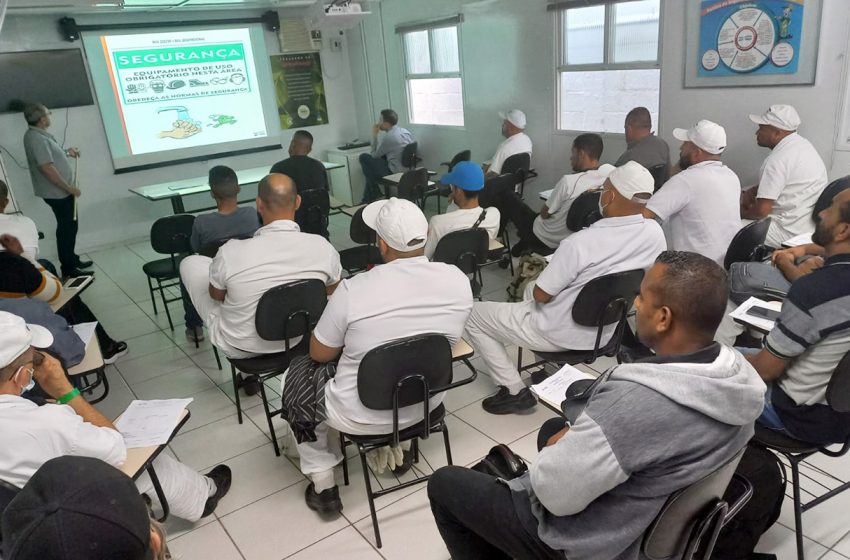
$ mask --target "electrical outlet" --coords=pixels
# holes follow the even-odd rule
[[[338,52],[342,51],[343,46],[342,45],[342,39],[338,38],[331,38],[330,41],[330,50],[333,52]]]

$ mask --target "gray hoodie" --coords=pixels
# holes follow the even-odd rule
[[[716,344],[691,355],[618,366],[608,371],[594,388],[585,409],[567,433],[556,444],[543,449],[527,474],[509,482],[519,516],[530,531],[536,531],[545,544],[562,551],[569,560],[639,559],[643,534],[670,494],[702,478],[727,461],[746,444],[753,434],[753,423],[762,411],[765,385],[750,364],[733,348]]]

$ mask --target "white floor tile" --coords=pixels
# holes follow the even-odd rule
[[[128,348],[129,351],[127,357],[122,361],[127,361],[152,354],[157,354],[174,347],[173,341],[166,336],[160,331],[158,331],[127,340]]]
[[[192,395],[193,401],[188,408],[192,414],[181,432],[185,433],[200,427],[232,415],[235,412],[233,403],[219,388],[215,386],[207,390],[202,391]]]
[[[137,384],[131,384],[131,388],[138,398],[146,399],[185,398],[210,389],[215,389],[216,386],[199,367],[191,366],[191,367],[172,372]]]
[[[220,560],[243,560],[243,556],[239,552],[219,521],[203,526],[175,539],[169,539],[169,547],[173,560],[188,560],[192,558],[206,558]]]
[[[347,560],[381,560],[381,555],[377,553],[373,546],[352,527],[348,527],[287,558],[287,560],[315,560],[327,558],[336,558],[342,556]]]
[[[850,533],[845,534],[832,548],[836,551],[850,558]],[[805,523],[804,525],[804,535],[805,533]]]
[[[539,403],[530,414],[516,415],[518,414],[497,415],[489,414],[483,409],[480,403],[474,403],[454,413],[459,418],[493,439],[498,443],[509,443],[531,433],[536,433],[546,420],[555,417],[555,413]]]
[[[128,342],[129,353],[127,357],[120,361],[117,366],[122,375],[129,384],[133,386],[166,374],[193,366],[192,362],[182,351],[175,347],[167,347],[155,353],[133,357],[130,342]]]
[[[850,508],[850,491],[847,491],[830,499],[803,513],[802,520],[805,535],[827,548],[833,548],[850,529],[847,513]],[[784,501],[779,521],[788,527],[794,528],[793,505],[791,499],[786,497]],[[786,490],[789,495],[791,493],[790,474],[789,470],[789,482]],[[811,488],[812,486],[803,481],[802,488]],[[803,500],[811,499],[804,495]]]
[[[839,553],[834,550],[827,551],[827,553],[820,557],[820,560],[847,560],[848,557],[843,555]]]
[[[796,544],[794,531],[779,523],[776,523],[763,535],[756,548],[756,552],[771,553],[776,554],[779,559],[787,559],[796,558]],[[807,558],[817,558],[826,552],[827,548],[805,537],[804,542],[804,553]]]
[[[236,414],[212,423],[187,433],[178,435],[171,443],[171,448],[182,462],[200,471],[226,461],[268,443],[267,437],[250,422],[245,422],[241,425],[237,423]],[[273,453],[269,453],[270,460],[274,457]]]
[[[454,416],[448,416],[447,421],[452,452],[453,464],[466,466],[479,461],[497,442],[480,431],[472,427]],[[419,445],[422,455],[423,471],[427,472],[448,464],[445,451],[442,434],[432,434],[427,441],[420,441]],[[431,468],[426,471],[426,466]]]

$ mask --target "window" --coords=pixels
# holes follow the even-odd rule
[[[613,133],[622,133],[625,116],[633,107],[644,106],[648,108],[655,124],[658,116],[660,76],[659,57],[660,0],[633,0],[559,10],[558,18],[559,40],[557,129]]]
[[[461,76],[458,42],[458,26],[453,24],[401,32],[404,52],[405,72],[410,122],[420,124],[463,126],[464,122],[462,81]]]

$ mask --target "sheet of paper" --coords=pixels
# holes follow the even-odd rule
[[[192,402],[192,398],[185,399],[149,400],[133,400],[123,414],[116,420],[115,425],[123,436],[128,448],[144,447],[164,444],[168,442],[171,435],[178,423],[183,410]]]
[[[93,335],[94,335],[97,322],[96,322],[83,323],[72,325],[71,326],[72,329],[82,341],[87,348]]]
[[[539,198],[545,201],[549,199],[554,189],[549,189],[547,190],[541,191],[539,194]]]
[[[795,247],[812,243],[812,233],[806,233],[791,238],[783,242],[782,245],[785,247]]]
[[[593,380],[595,377],[570,365],[565,365],[557,372],[550,376],[542,382],[531,386],[532,391],[542,400],[555,408],[559,409],[565,397],[567,389],[572,383],[581,380]]]
[[[748,310],[754,306],[764,307],[770,309],[781,311],[782,302],[776,301],[765,301],[755,297],[751,297],[729,314],[733,318],[753,326],[761,330],[768,332],[774,328],[774,321],[758,316],[748,314]]]

